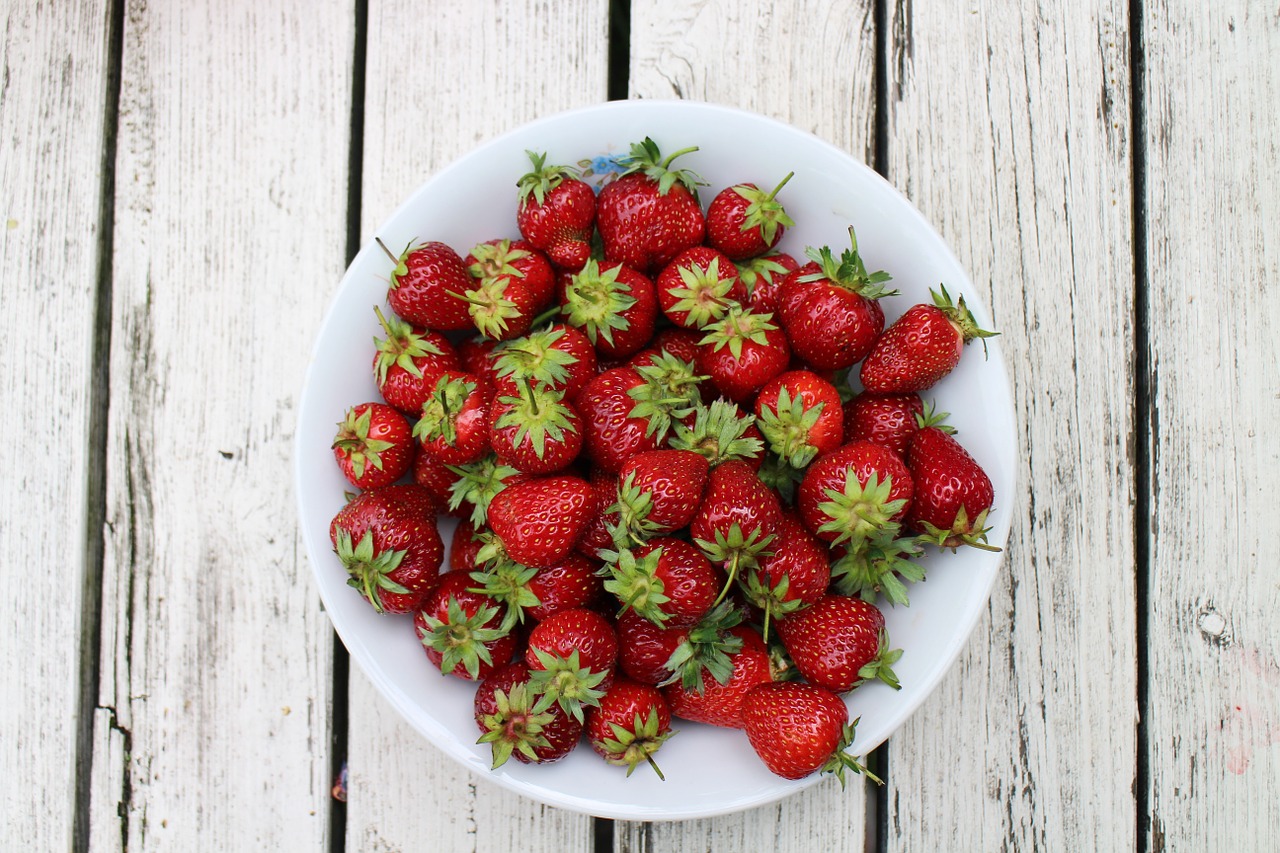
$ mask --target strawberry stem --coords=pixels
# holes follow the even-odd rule
[[[375,241],[377,244],[384,252],[396,265],[400,265],[400,260],[385,244],[379,237],[375,237]]]
[[[772,201],[780,190],[788,183],[795,173],[793,171],[788,173],[774,189],[765,197],[764,201]]]

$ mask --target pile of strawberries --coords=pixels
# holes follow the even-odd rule
[[[786,778],[864,768],[844,751],[854,736],[842,695],[874,679],[897,689],[896,660],[877,601],[906,605],[908,584],[922,579],[925,548],[986,547],[991,480],[919,396],[954,369],[967,342],[990,335],[944,287],[885,329],[886,272],[867,272],[851,227],[848,249],[810,248],[804,263],[774,248],[792,222],[774,191],[746,182],[723,190],[702,210],[696,174],[672,166],[688,149],[666,157],[646,138],[621,159],[622,173],[597,188],[530,151],[532,170],[518,180],[518,238],[483,241],[463,257],[442,242],[418,243],[391,257],[390,286],[372,367],[383,400],[355,405],[341,424],[332,451],[357,493],[331,522],[332,543],[354,586],[379,613],[409,614],[426,655],[444,674],[476,681],[474,719],[494,761],[553,762],[586,740],[606,761],[632,769],[653,760],[676,718],[741,729],[769,769]],[[447,568],[437,514],[458,516]],[[848,378],[859,363],[860,393]]]

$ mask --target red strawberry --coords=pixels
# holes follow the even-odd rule
[[[491,396],[497,383],[496,365],[499,355],[497,351],[499,342],[476,335],[465,339],[456,347],[463,372],[473,374],[485,389],[486,396]]]
[[[618,500],[618,525],[620,532],[637,542],[655,535],[673,532],[688,525],[701,502],[709,470],[708,460],[700,454],[687,450],[655,450],[636,454],[625,463],[619,475]]]
[[[577,170],[561,165],[545,166],[546,153],[527,152],[533,168],[518,180],[517,225],[522,235],[532,245],[545,253],[557,269],[580,270],[590,256],[590,242],[594,229],[596,209],[596,196],[591,186],[578,178]]]
[[[924,414],[924,404],[916,393],[882,395],[863,392],[844,404],[844,439],[846,443],[861,440],[867,440],[889,448],[902,455],[918,428],[915,416]]]
[[[663,268],[655,281],[658,302],[664,314],[675,325],[700,329],[724,316],[731,304],[744,302],[747,290],[739,283],[737,270],[730,258],[723,253],[707,246],[695,246],[682,252]]]
[[[703,500],[691,524],[690,531],[694,541],[712,562],[725,566],[729,579],[720,597],[729,589],[741,568],[756,565],[764,555],[771,552],[771,543],[781,523],[781,507],[776,494],[763,484],[747,463],[737,460],[722,463],[711,470]]]
[[[954,304],[944,285],[939,293],[931,290],[934,305],[918,304],[910,308],[886,330],[868,354],[861,369],[861,380],[865,389],[874,393],[902,393],[927,389],[952,371],[958,363],[965,345],[976,338],[983,339],[999,334],[979,328],[976,320],[966,306],[962,295]]]
[[[463,517],[469,517],[473,525],[479,528],[486,525],[489,507],[494,497],[507,486],[530,479],[530,475],[518,471],[514,468],[498,461],[494,454],[488,453],[476,461],[456,466],[450,466],[449,471],[457,478],[450,488],[448,508],[450,513]]]
[[[434,330],[463,330],[472,326],[467,304],[458,296],[471,287],[471,281],[462,258],[448,245],[438,242],[410,244],[398,258],[379,238],[378,244],[395,265],[391,275],[387,301],[393,311],[408,322]]]
[[[845,751],[853,742],[856,723],[848,725],[848,708],[838,696],[819,687],[793,682],[778,682],[756,686],[745,696],[742,704],[744,725],[750,742],[760,758],[773,774],[789,779],[799,779],[818,771],[835,774],[844,786],[846,767],[880,784],[884,783]]]
[[[667,537],[660,537],[630,549],[602,553],[612,577],[604,582],[604,588],[613,594],[623,606],[623,610],[632,610],[652,622],[668,628],[691,627],[704,617],[716,601],[722,582],[719,572],[698,549],[683,540]]]
[[[572,402],[586,384],[597,372],[597,359],[595,350],[590,341],[579,329],[563,324],[555,324],[502,344],[494,353],[493,366],[497,382],[508,387],[526,380],[536,387],[544,386],[562,392],[565,400]]]
[[[800,485],[797,496],[797,507],[807,527],[822,540],[838,544],[848,542],[851,549],[857,549],[867,540],[883,531],[896,532],[897,526],[907,512],[913,496],[912,479],[904,463],[893,451],[867,441],[859,441],[845,446],[822,457],[811,465]]]
[[[449,558],[449,570],[454,571],[470,572],[475,570],[480,563],[477,556],[484,542],[473,523],[468,519],[462,519],[455,528],[450,541]]]
[[[747,601],[764,611],[763,637],[767,640],[771,620],[786,615],[816,602],[825,594],[831,578],[829,552],[800,522],[792,513],[788,512],[782,518],[771,546],[772,552],[744,573],[741,583]]]
[[[439,567],[443,561],[443,543],[437,530],[429,496],[417,486],[407,487],[388,486],[363,492],[350,501],[331,521],[330,537],[340,561],[351,577],[347,583],[362,593],[378,612],[407,613],[415,609],[438,582]],[[406,489],[418,490],[420,501],[405,500]]]
[[[507,616],[503,627],[511,628],[518,622],[523,623],[526,615],[535,622],[544,620],[558,611],[587,606],[595,602],[603,591],[602,580],[596,573],[597,564],[578,554],[565,555],[561,562],[546,568],[528,567],[505,558],[493,560],[470,575],[479,590],[505,606]],[[488,536],[481,533],[482,542],[488,542]]]
[[[698,176],[686,170],[669,169],[674,159],[698,149],[685,148],[663,159],[657,144],[647,137],[643,142],[631,145],[631,155],[618,160],[628,171],[601,189],[597,201],[597,226],[604,245],[606,259],[623,263],[641,272],[657,272],[683,250],[702,243],[705,233],[705,219],[697,197]]]
[[[696,360],[701,334],[697,331],[691,329],[675,328],[664,328],[656,333],[651,343],[652,347],[660,351],[664,351],[684,362],[691,363]]]
[[[727,188],[718,193],[709,206],[707,213],[707,241],[735,261],[748,259],[763,254],[771,249],[781,240],[786,228],[795,224],[775,196],[795,174],[790,171],[773,190],[766,194],[755,183],[742,183]]]
[[[868,274],[857,249],[856,237],[850,227],[851,250],[845,250],[838,263],[828,247],[806,250],[811,262],[786,276],[779,297],[779,315],[797,356],[817,370],[837,370],[847,368],[865,357],[884,328],[884,315],[877,299],[897,291],[886,291],[882,284],[891,277],[882,271]]]
[[[473,701],[474,717],[482,734],[477,743],[490,743],[492,747],[493,769],[499,767],[513,756],[521,763],[551,763],[570,753],[581,740],[583,724],[565,712],[548,696],[538,693],[530,683],[529,667],[522,661],[516,661],[493,673],[478,686]]]
[[[601,357],[622,359],[642,349],[652,338],[659,309],[653,283],[648,277],[629,266],[610,261],[599,263],[592,258],[570,280],[564,289],[561,311],[568,325],[581,330],[596,348]]]
[[[577,719],[582,721],[584,709],[598,705],[600,699],[612,684],[618,651],[618,639],[612,625],[597,612],[583,608],[575,608],[555,613],[537,624],[530,632],[525,656],[534,686],[552,696],[564,710]]]
[[[490,450],[489,439],[490,406],[475,375],[453,371],[444,371],[439,376],[431,396],[423,406],[420,418],[413,428],[413,435],[419,439],[425,452],[448,464],[458,465],[477,460]]]
[[[706,327],[696,365],[699,374],[706,374],[723,394],[736,402],[747,403],[767,383],[786,369],[790,359],[790,348],[786,334],[772,321],[772,315],[756,313],[733,305],[722,319]]]
[[[798,262],[789,254],[778,252],[769,253],[737,264],[739,277],[747,293],[745,304],[757,313],[777,313],[779,306],[780,290],[787,275],[798,268]]]
[[[579,553],[593,559],[597,558],[598,551],[614,548],[612,529],[617,523],[617,510],[610,510],[616,503],[618,491],[618,476],[594,467],[590,470],[589,482],[592,492],[588,507],[589,511],[589,520],[575,547]]]
[[[456,350],[442,334],[407,323],[394,317],[387,319],[376,305],[375,312],[387,336],[385,339],[375,339],[376,352],[373,363],[374,377],[380,393],[386,402],[403,412],[416,417],[433,390],[441,371],[461,369]]]
[[[771,450],[795,469],[804,468],[816,458],[839,447],[843,438],[843,411],[838,391],[830,382],[809,371],[793,370],[780,374],[765,385],[757,396],[754,407],[759,427]]]
[[[756,685],[772,682],[772,675],[769,653],[759,634],[747,626],[740,625],[729,629],[729,635],[741,641],[741,647],[727,655],[729,675],[723,682],[718,677],[702,679],[703,690],[690,689],[682,683],[673,683],[663,687],[663,693],[675,717],[722,727],[740,728],[744,725],[742,716],[743,696]]]
[[[940,546],[953,549],[963,544],[994,551],[999,549],[986,543],[986,536],[989,530],[985,523],[994,499],[993,487],[988,475],[956,439],[938,427],[929,426],[921,429],[912,440],[907,456],[907,464],[916,483],[916,495],[907,519],[908,526],[920,532]]]
[[[526,241],[492,240],[476,245],[465,260],[473,283],[463,295],[476,329],[485,337],[500,341],[518,337],[526,333],[537,316],[554,299],[554,273],[544,255]]]
[[[522,386],[511,394],[499,394],[492,406],[489,442],[499,459],[521,471],[534,474],[545,474],[564,469],[576,459],[583,444],[582,421],[573,406],[563,400],[561,393],[542,387],[535,389],[530,381],[525,380]]]
[[[503,552],[518,563],[541,568],[556,565],[571,551],[589,519],[591,492],[589,484],[578,477],[566,475],[552,475],[532,478],[507,486],[493,497],[488,508],[488,524],[500,541],[500,547],[490,548],[481,555],[486,560]]]
[[[648,383],[636,370],[624,367],[607,370],[590,381],[577,398],[579,412],[583,420],[585,454],[595,466],[606,472],[618,472],[629,458],[637,453],[658,449],[661,439],[651,427],[649,419],[633,414],[638,402],[631,392],[641,393]]]
[[[585,730],[592,749],[610,764],[626,767],[628,777],[640,763],[647,762],[660,779],[665,779],[653,756],[670,736],[671,714],[666,702],[657,688],[625,679],[618,679],[600,701],[600,705],[587,713]]]
[[[413,437],[409,423],[401,413],[390,406],[374,402],[358,404],[348,411],[344,420],[338,424],[339,430],[332,445],[334,455],[345,477],[355,486],[362,489],[371,489],[391,484],[407,472],[414,459]]]
[[[879,679],[895,689],[901,687],[891,667],[902,655],[901,650],[890,650],[883,614],[876,606],[861,599],[838,595],[827,595],[808,607],[777,620],[778,633],[795,666],[810,683],[838,693],[846,692],[871,679]]]
[[[415,615],[415,628],[429,660],[445,674],[472,680],[482,679],[509,662],[517,649],[517,638],[503,625],[504,617],[503,608],[489,596],[469,589],[473,585],[470,575],[465,572],[452,571],[441,576],[439,584]]]
[[[431,496],[437,508],[461,518],[470,512],[470,507],[450,508],[453,485],[459,480],[459,475],[450,469],[447,465],[419,448],[412,467],[413,478],[416,483],[426,489]]]

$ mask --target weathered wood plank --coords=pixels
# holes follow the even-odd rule
[[[131,849],[319,849],[328,834],[331,628],[321,612],[300,542],[291,490],[293,414],[305,366],[306,330],[314,329],[343,266],[354,15],[349,3],[329,2],[291,11],[247,4],[137,2],[126,8],[118,146],[101,706],[94,770],[94,842]]]
[[[677,5],[652,0],[633,0],[630,83],[632,98],[683,98],[723,103],[759,112],[803,128],[871,163],[875,152],[875,36],[874,3],[864,0],[786,4],[708,0]],[[744,850],[764,842],[777,850],[863,850],[870,806],[862,778],[852,778],[846,791],[831,779],[776,804],[748,812],[703,820],[651,823],[619,822],[615,828],[618,851]],[[769,176],[743,176],[762,183]]]
[[[1045,1],[1037,3],[895,4],[889,11],[887,65],[887,175],[937,225],[988,297],[1014,382],[1022,466],[1018,494],[997,496],[997,511],[1016,515],[1005,564],[986,616],[949,678],[890,743],[888,849],[1050,849],[1068,839],[1080,849],[1128,849],[1136,836],[1134,799],[1136,702],[1133,366],[1133,271],[1127,4],[1109,0],[1086,4]]]
[[[1280,534],[1280,490],[1273,473],[1280,464],[1275,432],[1280,420],[1280,290],[1280,244],[1275,237],[1280,214],[1280,63],[1280,16],[1275,5],[1236,1],[1211,5],[1160,1],[1143,8],[1141,35],[1145,57],[1146,249],[1149,288],[1150,450],[1149,684],[1146,717],[1148,815],[1141,815],[1150,851],[1210,848],[1228,850],[1273,850],[1280,826],[1280,636],[1275,627],[1280,600],[1273,546]]]
[[[35,2],[8,3],[0,20],[0,222],[0,405],[16,419],[14,439],[0,443],[0,469],[5,472],[0,508],[0,581],[7,588],[0,624],[0,675],[9,699],[0,704],[0,777],[6,780],[0,800],[0,838],[21,839],[33,848],[67,849],[72,841],[75,814],[78,732],[80,728],[81,616],[86,577],[87,523],[86,497],[91,465],[92,386],[102,187],[101,174],[108,93],[109,4],[102,2],[53,7]]]
[[[606,99],[608,3],[604,0],[579,0],[551,4],[529,0],[511,3],[457,1],[436,4],[429,16],[413,3],[396,0],[370,3],[364,123],[362,233],[365,241],[404,198],[431,174],[484,140],[542,115]],[[428,743],[399,716],[353,665],[349,694],[347,849],[532,850],[587,851],[592,843],[591,819],[540,805],[469,773]]]

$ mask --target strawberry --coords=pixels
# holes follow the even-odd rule
[[[652,337],[659,308],[653,282],[645,275],[629,266],[609,261],[601,263],[591,259],[568,281],[561,302],[561,312],[568,324],[581,330],[596,348],[602,358],[625,358],[643,348]]]
[[[563,324],[557,324],[531,332],[520,338],[505,342],[496,348],[493,357],[493,368],[496,382],[507,386],[527,380],[536,386],[543,386],[561,392],[565,400],[572,402],[584,386],[597,372],[596,352],[590,341],[579,329]]]
[[[688,525],[701,502],[709,470],[708,459],[693,451],[673,449],[643,452],[632,456],[624,465],[619,476],[617,511],[619,532],[637,542],[660,534],[673,532]]]
[[[907,453],[907,465],[916,484],[916,494],[906,524],[942,547],[954,549],[962,544],[990,551],[1000,550],[985,541],[989,530],[986,523],[994,498],[991,480],[982,468],[954,437],[936,426],[919,429],[912,441]]]
[[[503,608],[494,600],[485,594],[471,590],[472,583],[469,573],[452,571],[441,576],[439,584],[415,614],[415,628],[429,660],[444,673],[473,681],[485,678],[492,672],[510,661],[517,648],[517,639],[503,624]]]
[[[447,468],[456,479],[450,487],[448,507],[449,513],[468,518],[478,528],[486,525],[489,507],[494,497],[507,486],[529,479],[531,475],[525,474],[499,461],[494,454],[489,453],[472,462]]]
[[[739,278],[746,292],[745,304],[757,313],[774,313],[778,311],[781,287],[787,275],[798,268],[799,264],[789,253],[772,252],[737,264]]]
[[[462,340],[456,348],[463,372],[468,373],[476,378],[484,390],[486,398],[492,396],[497,383],[497,364],[499,342],[477,335]]]
[[[526,241],[491,240],[475,246],[465,260],[473,284],[463,295],[475,327],[484,337],[499,341],[519,337],[529,330],[534,319],[554,299],[554,273],[544,255]]]
[[[780,618],[777,622],[778,633],[795,666],[810,683],[838,693],[844,693],[871,679],[878,679],[897,690],[901,687],[891,667],[902,655],[901,650],[890,650],[883,614],[875,605],[861,599],[840,595],[826,595],[810,606]]]
[[[707,209],[707,242],[736,262],[761,255],[773,248],[782,238],[786,228],[795,224],[775,196],[793,178],[794,172],[789,172],[773,190],[766,194],[755,183],[742,183],[720,190]]]
[[[330,526],[330,537],[341,564],[351,576],[347,584],[360,591],[377,612],[404,613],[413,611],[436,585],[440,566],[443,561],[443,543],[436,527],[430,497],[418,486],[389,486],[360,493],[337,513]]]
[[[766,383],[757,396],[754,406],[758,425],[771,450],[794,468],[804,468],[814,459],[839,447],[843,438],[843,411],[838,392],[834,385],[810,371],[794,370],[783,373]]]
[[[423,406],[420,418],[413,428],[413,434],[421,443],[423,450],[446,464],[456,465],[474,461],[489,451],[490,407],[475,376],[455,371],[442,371],[431,396]]]
[[[739,460],[730,460],[720,464],[711,470],[702,502],[689,528],[694,541],[713,563],[725,566],[729,579],[721,593],[721,599],[734,581],[740,568],[757,565],[760,559],[771,551],[771,544],[781,522],[781,507],[776,494],[762,483],[747,463]]]
[[[844,702],[829,690],[794,682],[778,682],[759,685],[747,693],[742,704],[744,727],[752,747],[771,772],[783,778],[799,779],[819,771],[836,775],[844,787],[846,767],[880,784],[884,783],[845,751],[853,742],[856,723],[848,725],[848,710]]]
[[[592,749],[610,764],[626,767],[628,777],[640,763],[647,762],[660,779],[666,780],[653,756],[671,734],[671,714],[663,695],[655,688],[620,677],[601,699],[599,706],[591,709],[587,713],[585,731]]]
[[[391,273],[387,301],[394,312],[412,324],[439,331],[469,329],[472,324],[467,304],[459,296],[472,286],[470,277],[461,257],[449,246],[440,242],[410,244],[398,258],[380,239],[376,239],[378,244],[395,265]]]
[[[686,363],[692,363],[696,360],[701,334],[696,330],[681,328],[668,328],[660,329],[655,335],[651,342],[651,347],[661,352],[665,352]]]
[[[647,136],[644,141],[631,145],[631,155],[618,159],[626,170],[624,174],[601,189],[597,199],[597,227],[603,242],[606,260],[623,263],[643,273],[657,272],[681,252],[703,242],[706,225],[696,192],[701,180],[693,171],[670,169],[673,160],[685,154],[696,151],[696,147],[683,149],[663,159],[657,144]]]
[[[617,513],[613,510],[618,494],[618,477],[614,474],[595,468],[590,469],[589,483],[591,490],[591,497],[588,503],[589,519],[575,546],[577,552],[592,559],[596,559],[599,551],[614,548],[614,537],[612,531],[617,525]]]
[[[530,380],[524,380],[523,386],[511,395],[500,394],[492,404],[489,443],[500,460],[521,471],[534,474],[544,474],[564,469],[576,459],[583,444],[581,420],[576,410],[562,399],[562,393],[542,387],[535,389]]]
[[[763,637],[768,640],[770,620],[792,613],[821,599],[826,591],[831,578],[829,552],[800,522],[793,513],[787,512],[782,516],[770,554],[762,558],[757,565],[748,568],[740,582],[748,602],[764,611]]]
[[[790,348],[786,334],[773,322],[771,314],[758,314],[736,305],[731,307],[723,318],[706,326],[696,365],[698,372],[707,375],[723,394],[736,402],[747,403],[767,383],[786,369],[790,358]]]
[[[962,295],[953,303],[944,285],[939,287],[941,292],[930,291],[934,305],[918,304],[911,307],[887,329],[867,355],[861,369],[861,381],[867,391],[884,394],[920,391],[929,388],[952,371],[959,362],[964,346],[974,339],[983,339],[999,334],[979,328]]]
[[[884,313],[877,300],[896,291],[886,291],[882,284],[891,277],[882,271],[868,274],[857,248],[856,236],[850,227],[851,249],[843,252],[838,262],[828,247],[806,249],[811,262],[785,277],[779,296],[780,319],[797,356],[817,370],[839,370],[849,367],[865,357],[884,328]]]
[[[456,525],[450,541],[449,556],[449,570],[471,572],[480,565],[477,555],[484,542],[475,526],[470,519],[463,519]]]
[[[450,506],[453,486],[459,479],[459,475],[450,469],[447,465],[419,448],[412,467],[413,481],[426,489],[431,496],[436,506],[449,514],[462,517],[470,512],[470,507],[462,507],[454,508]]]
[[[482,550],[481,558],[487,560],[504,553],[517,562],[540,568],[555,566],[571,551],[589,519],[591,492],[589,484],[578,477],[566,475],[550,475],[526,479],[504,488],[493,497],[488,508],[488,524],[499,541]]]
[[[663,628],[631,610],[626,610],[617,617],[616,628],[619,639],[619,668],[626,676],[639,682],[651,685],[660,685],[672,679],[674,674],[667,664],[677,649],[689,636],[689,629]]]
[[[893,450],[901,455],[905,453],[908,445],[918,428],[916,417],[924,415],[924,404],[918,395],[912,392],[885,395],[861,392],[844,405],[844,443],[862,440],[867,440]]]
[[[667,628],[691,627],[704,617],[715,602],[721,586],[720,574],[701,552],[684,540],[661,536],[631,549],[626,548],[601,554],[612,577],[604,582],[604,588],[616,597],[625,610],[632,610],[650,621]]]
[[[406,414],[416,417],[433,390],[440,371],[460,369],[461,365],[456,352],[448,340],[442,334],[420,327],[416,327],[393,316],[388,320],[375,305],[375,312],[387,337],[375,340],[376,351],[373,363],[374,376],[379,391],[385,401]]]
[[[473,699],[474,718],[482,734],[477,743],[491,743],[493,768],[501,767],[512,755],[521,763],[551,763],[569,754],[579,743],[583,729],[582,723],[563,711],[550,696],[538,693],[530,683],[529,667],[522,661],[516,661],[494,672],[479,685]]]
[[[347,480],[360,489],[371,489],[392,484],[408,471],[414,460],[413,437],[409,423],[403,415],[393,407],[381,403],[371,402],[358,404],[348,411],[332,444],[334,456]]]
[[[857,549],[868,539],[883,531],[895,532],[909,508],[913,494],[912,479],[903,461],[893,451],[867,441],[859,441],[842,447],[820,458],[809,467],[797,492],[797,507],[806,526],[822,540],[836,544],[848,542],[851,549]]]
[[[731,304],[744,302],[747,290],[739,283],[737,270],[730,258],[720,251],[706,246],[695,246],[682,252],[661,270],[655,281],[658,302],[662,311],[669,320],[678,326],[700,329],[724,316]]]
[[[597,564],[578,554],[570,553],[560,562],[547,568],[532,568],[508,559],[495,559],[480,569],[471,571],[470,575],[476,586],[472,591],[481,591],[506,607],[504,627],[511,628],[518,622],[523,623],[526,615],[535,622],[544,620],[558,611],[591,605],[602,593],[602,582],[596,571]],[[489,540],[482,534],[482,542]]]
[[[638,403],[635,395],[644,395],[648,383],[637,370],[623,367],[607,370],[589,381],[576,400],[583,423],[585,454],[595,466],[606,472],[615,473],[636,453],[658,449],[662,441],[650,419],[635,413]]]
[[[668,684],[661,689],[675,717],[722,727],[740,728],[744,725],[742,715],[743,698],[749,690],[759,684],[772,682],[772,675],[769,653],[759,634],[749,627],[739,625],[729,629],[728,634],[742,643],[738,650],[727,653],[728,677],[721,681],[719,675],[709,679],[702,678],[702,690],[692,689],[680,682]]]
[[[581,722],[585,708],[596,706],[613,681],[618,651],[617,636],[611,624],[597,612],[583,608],[574,608],[557,612],[540,622],[530,631],[525,659],[531,671],[531,682],[535,688],[548,694],[567,712]]]
[[[517,181],[518,192],[517,225],[522,236],[534,247],[544,252],[555,267],[575,271],[580,270],[590,256],[596,211],[596,196],[591,186],[579,179],[577,170],[563,165],[545,166],[546,154],[526,151],[533,168]]]

